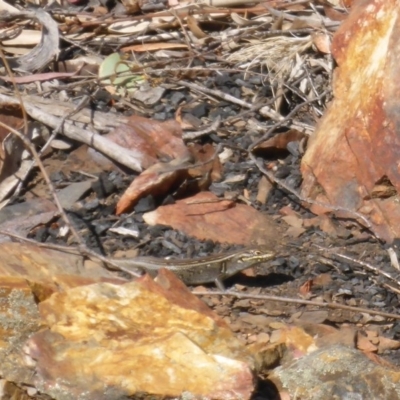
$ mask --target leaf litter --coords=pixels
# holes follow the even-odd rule
[[[15,311],[15,332],[3,332],[1,355],[4,378],[37,397],[42,392],[56,398],[96,398],[113,386],[111,398],[143,392],[163,396],[179,396],[185,391],[210,398],[271,398],[272,393],[285,395],[273,368],[317,354],[316,349],[328,353],[339,344],[371,354],[386,354],[392,362],[398,348],[399,325],[396,318],[398,287],[393,250],[389,255],[352,208],[318,201],[312,192],[305,200],[300,193],[302,180],[301,159],[313,138],[315,126],[333,98],[330,91],[334,64],[331,57],[331,40],[352,4],[283,2],[272,5],[227,3],[213,5],[117,2],[88,1],[42,2],[39,8],[29,8],[29,2],[0,3],[1,19],[3,82],[0,99],[3,109],[22,110],[10,128],[19,129],[39,151],[41,171],[3,138],[0,228],[3,237],[20,243],[0,243],[4,299],[16,292],[31,302],[25,328],[18,328],[19,308],[6,308],[0,319]],[[114,270],[112,265],[96,262],[96,254],[105,256],[137,254],[190,259],[257,244],[275,249],[275,259],[226,282],[237,293],[218,294],[210,287],[193,289],[216,312],[212,311],[167,270],[161,270],[155,284],[148,276],[135,280]],[[306,207],[311,204],[337,214],[347,210],[347,219],[340,224],[336,217],[316,216]],[[172,378],[163,372],[172,365],[179,365]],[[358,354],[343,350],[343,358],[357,360]],[[33,121],[51,129],[31,131]],[[41,34],[28,43],[25,36],[41,30]],[[65,141],[66,147],[52,146],[56,138]],[[7,128],[11,122],[0,115],[1,126]],[[265,387],[269,373],[276,387]],[[64,200],[49,208],[51,197]],[[382,179],[386,186],[394,187],[390,179]],[[9,129],[9,138],[17,139],[16,133]],[[26,359],[18,356],[23,348]],[[254,392],[258,375],[258,392]]]

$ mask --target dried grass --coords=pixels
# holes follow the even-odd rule
[[[292,72],[299,64],[300,58],[304,64],[306,53],[312,46],[312,40],[310,36],[300,38],[294,37],[277,37],[269,38],[252,43],[228,56],[228,61],[236,63],[238,68],[252,69],[265,66],[270,71],[271,75],[270,79],[273,80],[277,78],[281,80],[289,76],[296,76]]]

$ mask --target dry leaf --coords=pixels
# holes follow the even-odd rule
[[[131,210],[134,205],[136,205],[140,198],[144,197],[150,194],[155,197],[166,195],[172,187],[177,185],[188,176],[187,172],[189,167],[186,160],[176,159],[169,163],[158,163],[150,167],[136,178],[125,191],[118,202],[116,208],[116,214],[118,215]]]
[[[311,280],[309,280],[303,284],[299,289],[299,292],[302,297],[308,298],[310,294],[312,289],[313,281]]]
[[[199,39],[207,38],[208,36],[200,27],[196,18],[192,16],[188,16],[187,19],[187,21],[188,27],[196,38]]]
[[[256,200],[258,201],[262,204],[266,204],[266,202],[270,193],[273,188],[273,184],[264,176],[259,180],[258,187],[257,197]]]
[[[273,137],[259,144],[255,149],[257,150],[274,148],[275,149],[287,149],[288,142],[294,142],[299,141],[305,137],[305,134],[294,129],[292,129],[283,133],[279,133]]]
[[[207,192],[202,192],[190,198],[179,200],[174,204],[160,207],[155,211],[144,214],[143,218],[150,225],[162,224],[171,226],[188,234],[202,240],[209,239],[217,242],[241,244],[250,246],[259,245],[274,246],[275,242],[280,240],[280,230],[277,224],[273,220],[257,211],[251,207],[246,205],[240,204],[235,205],[232,201],[219,199],[214,194]]]
[[[331,49],[330,36],[325,33],[321,32],[317,32],[312,35],[313,42],[314,44],[320,52],[327,54],[331,54]]]
[[[303,225],[303,219],[299,217],[296,215],[290,215],[286,216],[283,216],[281,219],[286,222],[286,223],[292,227],[297,228],[301,228]]]
[[[142,52],[155,51],[167,49],[186,49],[189,47],[185,44],[177,43],[170,43],[161,42],[157,43],[147,43],[127,46],[122,48],[121,49],[122,52]]]
[[[316,276],[313,280],[313,284],[316,286],[325,286],[329,285],[332,281],[332,278],[330,274],[326,273],[322,274],[320,274]]]
[[[179,158],[183,159],[191,156],[187,148],[182,139],[182,131],[180,125],[174,121],[169,121],[161,122],[137,116],[127,118],[125,123],[119,125],[105,137],[125,148],[133,150],[140,155],[139,159],[142,167],[147,168],[157,162],[157,159],[164,160]],[[98,163],[103,162],[107,163],[107,159],[99,153],[90,149],[89,153]]]
[[[139,0],[122,0],[122,4],[123,4],[127,12],[127,14],[133,14],[139,11],[140,9],[139,4]]]

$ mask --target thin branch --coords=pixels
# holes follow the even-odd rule
[[[131,169],[138,172],[142,171],[140,163],[142,155],[137,151],[127,149],[96,133],[82,129],[69,122],[65,122],[63,131],[64,135],[71,139],[81,142],[90,146]],[[46,125],[56,129],[62,121],[62,118],[58,118],[38,108],[30,101],[25,100],[24,105],[27,112],[31,117]],[[6,96],[0,93],[0,104],[14,104],[19,105],[18,100],[10,96]]]
[[[325,91],[317,97],[306,101],[299,104],[289,112],[289,114],[285,117],[281,117],[275,124],[271,126],[263,136],[251,144],[248,149],[250,152],[255,149],[255,147],[266,140],[270,138],[271,134],[278,128],[285,124],[290,126],[289,122],[296,113],[304,106],[320,100],[326,96],[330,91]]]
[[[354,258],[341,253],[338,253],[327,248],[324,248],[316,244],[313,244],[313,246],[318,248],[321,251],[323,251],[340,258],[343,260],[349,261],[354,263],[378,275],[384,276],[386,278],[395,283],[400,287],[400,281],[395,278],[390,274],[366,262]]]
[[[221,117],[219,116],[218,115],[214,122],[210,125],[199,131],[190,131],[184,132],[182,136],[183,140],[193,140],[217,130],[221,123]]]
[[[51,144],[58,134],[63,126],[66,120],[70,118],[82,109],[88,103],[89,98],[86,94],[78,104],[69,114],[65,114],[61,119],[59,125],[55,129],[37,155],[41,158],[44,153]],[[25,175],[24,179],[21,179],[12,197],[12,198],[16,198],[19,194],[27,177],[29,176],[29,173],[35,164],[34,160],[29,167]]]
[[[13,85],[14,92],[19,101],[20,106],[24,123],[24,132],[25,136],[28,136],[28,124],[27,113],[25,109],[23,100],[20,92],[14,78],[14,75],[11,69],[2,49],[0,47],[0,56],[3,62],[8,75],[10,78]]]
[[[251,109],[255,106],[250,103],[246,102],[231,95],[225,93],[219,90],[206,88],[197,84],[183,81],[177,81],[178,84],[187,88],[218,97],[244,108]],[[264,114],[265,114],[270,118],[279,122],[276,124],[282,124],[288,121],[291,117],[283,117],[278,113],[266,105],[263,109]],[[304,127],[298,124],[294,123],[289,125],[292,128],[303,132]],[[320,98],[317,98],[310,101],[315,101]],[[297,111],[297,107],[293,110]],[[292,116],[292,112],[288,115]]]
[[[52,183],[34,146],[28,138],[16,130],[0,121],[0,126],[6,129],[21,139],[25,146],[31,153],[43,176],[47,185],[48,186],[54,201],[59,211],[62,218],[79,244],[84,244],[82,239],[70,221],[64,210],[56,193],[53,183]]]
[[[269,180],[293,195],[301,202],[316,205],[325,208],[334,212],[343,212],[351,215],[360,219],[364,224],[360,224],[368,229],[378,240],[380,238],[376,233],[372,231],[372,226],[369,220],[362,214],[344,207],[338,206],[334,206],[330,204],[317,201],[303,196],[295,190],[289,186],[282,180],[276,177],[269,171],[265,169],[261,161],[257,159],[253,153],[249,153],[250,157],[262,173],[266,175]]]
[[[251,299],[272,301],[297,304],[322,307],[325,308],[340,309],[373,315],[377,315],[382,316],[387,318],[400,319],[400,315],[373,310],[357,307],[350,306],[334,303],[321,303],[323,302],[305,300],[282,297],[265,295],[254,295],[238,293],[233,291],[215,291],[211,292],[205,291],[194,291],[193,294],[198,295],[207,295],[232,296],[241,299]]]

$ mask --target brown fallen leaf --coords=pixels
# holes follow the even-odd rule
[[[189,159],[191,155],[182,139],[182,131],[180,125],[175,121],[171,120],[163,122],[137,116],[132,116],[126,119],[125,123],[119,125],[105,137],[124,147],[137,152],[141,155],[141,166],[145,169],[153,165],[158,161],[167,162],[173,159]],[[95,154],[95,159],[98,163],[103,156],[91,149],[90,154]]]
[[[323,347],[328,347],[334,345],[341,344],[345,346],[354,348],[355,347],[357,331],[352,327],[348,326],[344,326],[339,329],[335,329],[330,332],[325,332],[325,334],[321,334],[321,330],[319,331],[320,333],[316,339],[316,343],[318,347],[322,348]],[[328,329],[326,325],[324,325],[325,329]]]
[[[297,326],[301,327],[307,333],[313,337],[318,348],[328,347],[339,344],[350,347],[355,347],[357,331],[353,326],[341,325],[339,329],[329,325],[318,323],[318,319],[321,323],[329,317],[329,313],[326,311],[311,311],[307,313],[302,314],[299,318],[294,319],[293,323]],[[306,315],[306,318],[302,318],[304,314]]]
[[[299,292],[302,297],[305,298],[309,298],[311,293],[313,282],[312,280],[308,280],[299,288]]]
[[[343,13],[336,10],[330,5],[329,4],[325,4],[323,5],[324,11],[326,16],[333,21],[341,21],[345,20],[348,15],[347,13]],[[353,0],[346,0],[342,2],[344,3],[348,3],[349,4],[343,6],[349,9]]]
[[[313,278],[313,285],[318,286],[325,286],[329,285],[332,281],[332,277],[331,274],[327,273],[322,273],[324,274],[320,274]]]
[[[122,47],[121,50],[123,52],[142,52],[155,51],[169,49],[186,49],[189,47],[185,44],[179,43],[172,43],[161,42],[157,43],[149,43],[139,44]]]
[[[271,192],[273,188],[273,185],[264,175],[260,180],[258,184],[258,188],[256,200],[262,204],[266,204],[268,197]]]
[[[327,54],[331,54],[331,40],[329,35],[322,32],[317,32],[313,34],[312,35],[312,39],[314,44],[320,52]]]
[[[315,217],[310,218],[306,218],[303,220],[303,224],[305,228],[317,227],[319,228],[321,224],[322,220],[323,217],[324,219],[324,216],[317,216]]]
[[[294,129],[289,130],[288,132],[280,133],[269,139],[261,143],[255,148],[256,150],[269,149],[273,149],[286,150],[289,142],[294,142],[299,141],[305,137],[306,135]]]
[[[251,207],[243,204],[236,204],[232,201],[220,199],[210,192],[202,192],[194,196],[183,200],[178,200],[175,204],[163,206],[154,211],[144,214],[143,219],[150,225],[162,224],[171,226],[201,240],[209,239],[217,242],[247,245],[247,246],[264,245],[273,248],[277,242],[282,241],[281,230],[275,221]]]
[[[281,219],[291,226],[291,227],[300,228],[303,226],[303,219],[296,215],[288,215],[281,218]]]
[[[167,194],[174,185],[176,186],[188,176],[188,164],[186,160],[175,159],[170,163],[158,163],[150,167],[136,178],[125,191],[119,200],[116,207],[116,214],[119,215],[132,209],[133,206],[138,202],[140,198],[144,197],[150,194],[156,197]]]
[[[173,188],[177,191],[176,196],[181,197],[187,192],[197,192],[203,190],[208,189],[210,183],[221,178],[221,166],[218,157],[214,157],[215,153],[214,147],[208,143],[203,146],[199,145],[193,145],[189,149],[194,161],[193,163],[189,163],[187,159],[182,160],[178,158],[168,163],[157,163],[146,170],[135,179],[121,197],[117,205],[116,211],[117,215],[128,211],[143,197],[150,194],[156,197],[163,196],[170,192]],[[188,184],[180,186],[187,178],[192,178]]]
[[[306,333],[314,337],[322,337],[337,333],[339,330],[332,326],[321,323],[315,323],[308,318],[304,319],[300,319],[303,314],[304,313],[300,312],[300,318],[294,318],[292,318],[293,324],[300,327],[305,330]],[[323,320],[320,317],[319,320]]]
[[[186,20],[187,20],[187,25],[190,30],[197,39],[203,39],[208,37],[208,36],[200,27],[198,22],[196,18],[192,16],[188,16]]]
[[[293,209],[290,205],[288,205],[280,208],[279,213],[280,215],[285,216],[289,216],[293,215],[298,217],[299,218],[301,217],[299,213],[298,213],[294,210]]]

